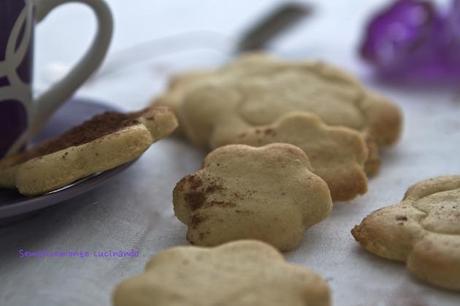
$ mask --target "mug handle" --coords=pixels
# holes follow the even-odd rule
[[[38,133],[51,116],[65,101],[71,97],[74,93],[91,75],[101,64],[109,48],[113,31],[113,20],[111,12],[105,1],[101,0],[35,0],[36,16],[37,22],[41,22],[52,10],[62,4],[71,3],[80,3],[85,4],[93,10],[97,18],[98,26],[97,33],[90,48],[83,57],[71,71],[61,80],[37,98],[34,104],[35,108],[32,115],[32,121],[30,125],[27,138],[29,139]]]

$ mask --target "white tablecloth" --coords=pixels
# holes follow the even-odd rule
[[[449,306],[460,305],[460,295],[428,286],[410,276],[403,265],[378,258],[362,250],[350,235],[351,228],[373,210],[399,201],[410,184],[433,176],[460,173],[460,95],[451,88],[410,88],[373,82],[355,56],[355,50],[364,19],[381,1],[355,1],[317,1],[315,18],[306,22],[273,45],[272,51],[293,58],[320,58],[347,68],[371,86],[385,93],[403,108],[405,119],[404,134],[399,144],[383,154],[383,166],[380,174],[369,181],[369,193],[349,203],[337,203],[330,218],[308,230],[300,248],[286,255],[289,261],[308,266],[324,276],[331,286],[335,306]],[[114,286],[122,279],[141,272],[148,258],[160,250],[173,246],[187,244],[185,237],[186,228],[175,218],[172,210],[171,193],[176,182],[183,176],[196,170],[200,165],[204,154],[178,139],[167,139],[156,144],[131,168],[96,190],[46,210],[21,222],[0,228],[0,305],[11,306],[38,305],[56,306],[75,305],[110,305],[110,296]],[[213,30],[233,38],[258,15],[280,1],[187,1],[109,0],[114,11],[117,27],[109,62],[120,49],[147,40],[195,29]],[[212,65],[224,61],[227,55],[210,50],[195,50],[156,57],[145,63],[128,67],[119,72],[87,84],[78,94],[101,99],[127,109],[135,109],[144,106],[151,96],[159,92],[172,72],[187,68]],[[41,90],[47,86],[55,63],[71,64],[83,50],[93,27],[91,14],[70,5],[50,17],[39,29],[37,37],[37,86]],[[85,251],[128,250],[133,248],[140,250],[140,256],[131,258],[19,258],[17,250],[72,250]]]

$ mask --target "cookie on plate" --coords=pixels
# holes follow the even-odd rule
[[[0,187],[7,188],[17,188],[21,194],[29,196],[39,195],[58,189],[87,176],[114,168],[118,166],[136,159],[155,141],[170,134],[177,126],[177,121],[173,113],[167,107],[155,106],[139,112],[127,113],[108,112],[97,116],[53,139],[40,144],[25,152],[11,156],[0,161]]]
[[[150,259],[144,273],[124,281],[116,287],[113,296],[113,306],[120,306],[187,305],[194,306],[251,306],[255,305],[274,306],[284,305],[297,306],[327,306],[331,304],[330,291],[327,284],[321,277],[305,267],[287,263],[281,254],[265,243],[247,240],[229,243],[215,248],[185,247],[176,247],[160,252]]]
[[[460,176],[445,176],[431,179],[417,183],[409,189],[401,203],[378,210],[371,214],[352,230],[353,237],[367,250],[379,256],[393,260],[406,262],[407,268],[419,278],[431,284],[445,288],[460,291]]]
[[[328,216],[333,206],[327,184],[319,177],[311,172],[311,165],[305,153],[297,147],[289,144],[271,144],[258,148],[242,145],[229,145],[216,149],[207,156],[202,169],[182,179],[176,186],[173,193],[173,200],[175,213],[179,220],[188,226],[187,239],[193,244],[203,246],[215,246],[229,241],[243,239],[257,239],[268,243],[283,251],[291,250],[298,246],[304,235],[305,230]]]

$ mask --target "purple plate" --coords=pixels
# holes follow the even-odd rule
[[[133,162],[118,167],[111,170],[90,176],[60,189],[41,196],[33,197],[32,198],[23,196],[15,190],[0,189],[0,224],[8,223],[22,218],[36,211],[56,204],[72,198],[89,191],[99,186],[115,175],[121,172],[130,166]],[[43,131],[35,140],[39,142],[55,136],[75,126],[92,117],[93,115],[107,111],[119,111],[115,108],[92,100],[79,98],[70,100],[64,104],[56,114],[51,119]]]

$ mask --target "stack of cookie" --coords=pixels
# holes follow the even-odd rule
[[[334,201],[350,200],[367,191],[367,177],[377,173],[380,165],[379,149],[393,144],[397,141],[401,131],[402,117],[398,108],[384,98],[366,89],[356,80],[338,69],[320,62],[288,62],[261,54],[250,54],[242,57],[234,62],[214,71],[195,72],[179,76],[172,82],[168,91],[162,96],[155,100],[155,103],[169,106],[176,112],[181,126],[180,130],[194,145],[207,149],[212,149],[229,144],[243,144],[258,146],[276,142],[287,143],[297,146],[305,152],[309,158],[314,172],[326,181]]]
[[[379,167],[379,148],[394,144],[398,139],[402,124],[401,113],[397,107],[378,95],[367,90],[354,79],[336,68],[317,62],[288,62],[261,54],[250,54],[214,71],[189,73],[176,78],[166,93],[155,100],[154,105],[161,104],[173,108],[180,122],[182,134],[197,146],[214,151],[209,154],[202,169],[180,181],[174,190],[173,201],[176,215],[188,228],[187,238],[193,245],[212,246],[239,239],[256,239],[264,241],[283,251],[295,249],[302,239],[304,230],[326,218],[330,213],[333,201],[349,200],[366,192],[368,175],[375,175]]]
[[[306,229],[326,218],[331,211],[333,200],[349,200],[367,191],[367,176],[376,174],[379,167],[378,148],[393,144],[398,138],[401,127],[401,115],[398,108],[383,98],[364,89],[357,81],[336,69],[320,63],[290,63],[260,54],[243,57],[216,71],[190,73],[176,78],[168,91],[154,102],[171,107],[177,114],[181,127],[179,131],[197,146],[213,151],[207,156],[201,169],[178,182],[173,193],[174,211],[179,220],[188,226],[187,239],[194,245],[216,248],[181,247],[161,252],[151,259],[144,274],[124,281],[115,289],[114,302],[115,306],[139,305],[298,305],[323,306],[330,305],[329,288],[323,279],[308,270],[284,263],[279,253],[265,243],[245,240],[254,239],[267,243],[282,251],[294,250],[300,243]]]

